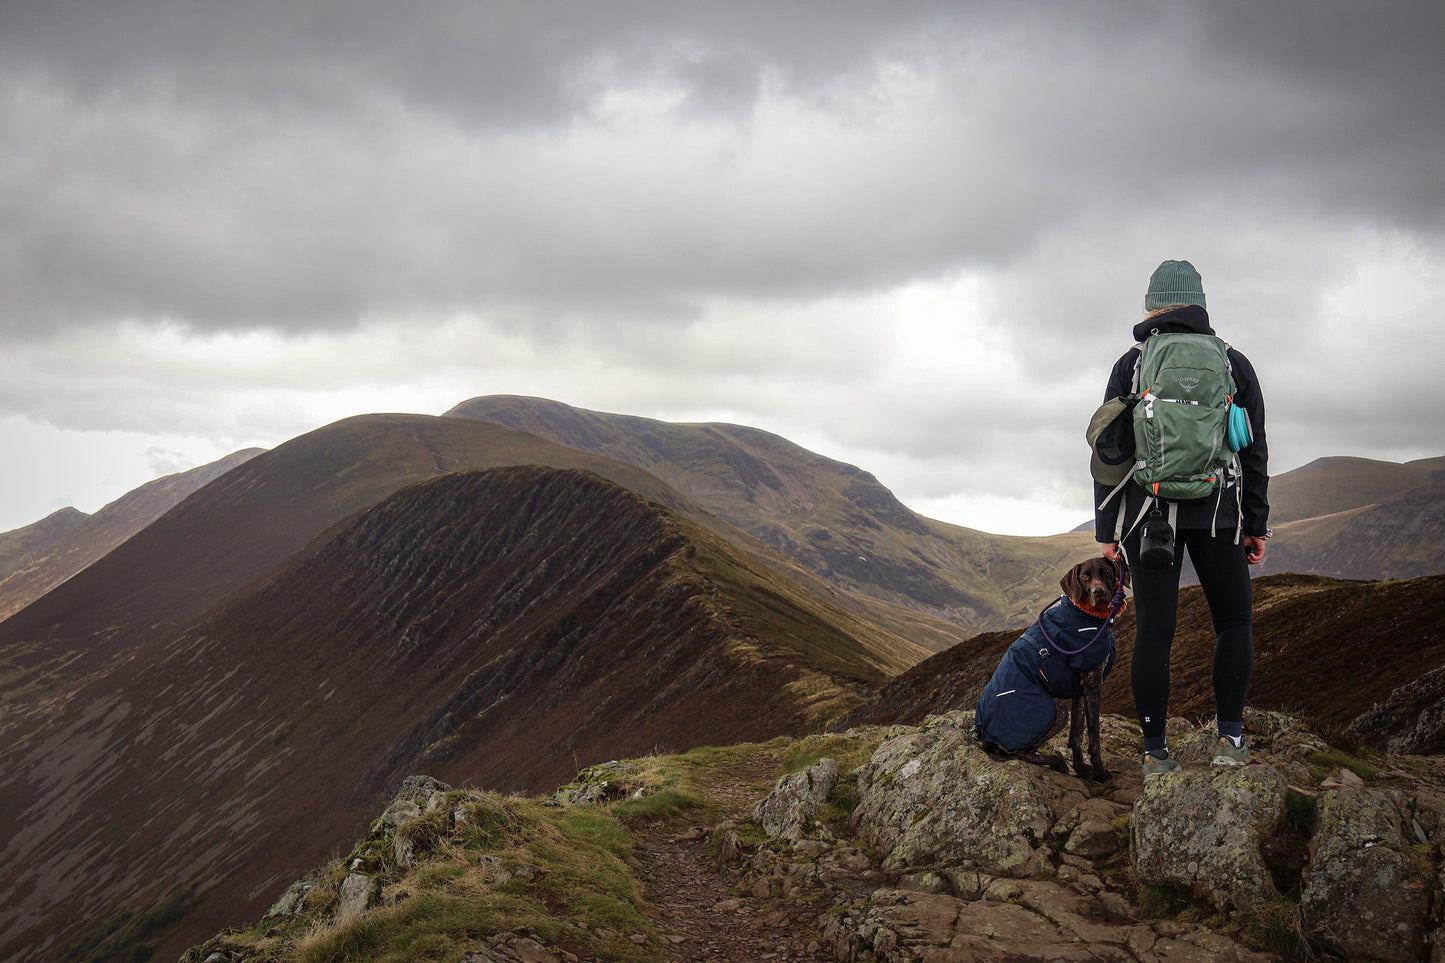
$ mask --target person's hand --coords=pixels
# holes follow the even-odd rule
[[[1118,561],[1120,557],[1118,542],[1107,542],[1101,545],[1102,556],[1112,561]]]
[[[1266,550],[1266,542],[1265,538],[1254,536],[1243,536],[1242,542],[1245,548],[1247,562],[1251,565],[1259,564],[1263,560]]]

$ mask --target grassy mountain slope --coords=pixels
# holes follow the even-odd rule
[[[1265,571],[1322,574],[1340,578],[1383,579],[1413,578],[1445,571],[1445,482],[1434,482],[1415,486],[1370,505],[1344,510],[1332,515],[1285,523],[1277,528],[1265,564]]]
[[[1424,484],[1445,480],[1445,456],[1400,464],[1354,457],[1325,457],[1270,480],[1271,523],[1275,525],[1333,514],[1394,499],[1408,490]]]
[[[1354,582],[1292,573],[1255,579],[1255,666],[1248,703],[1252,708],[1284,711],[1339,731],[1399,690],[1445,664],[1445,574],[1395,582]],[[856,724],[917,723],[927,714],[972,707],[1005,651],[1023,629],[987,633],[917,665],[835,723],[834,729]],[[1170,714],[1203,721],[1213,718],[1212,670],[1214,633],[1202,592],[1196,585],[1181,592],[1178,630],[1172,651]],[[1131,608],[1116,621],[1119,660],[1104,688],[1103,710],[1133,717],[1129,672],[1135,634]],[[1415,728],[1418,718],[1442,693],[1432,688],[1419,699],[1401,701],[1400,711],[1372,725],[1366,737],[1375,746]],[[1443,739],[1429,751],[1445,750]]]
[[[968,628],[1007,623],[1046,599],[1060,564],[1092,551],[1092,539],[1084,534],[1038,539],[991,535],[926,519],[909,510],[870,474],[854,466],[823,457],[768,432],[731,424],[679,424],[580,409],[543,399],[507,396],[473,398],[446,413],[450,417],[476,419],[524,430],[555,441],[640,466],[736,526],[783,551],[839,589],[881,599]]]
[[[1388,579],[1415,578],[1445,571],[1445,457],[1419,460],[1402,464],[1336,456],[1322,459],[1270,479],[1270,524],[1275,534],[1264,563],[1253,571],[1254,575],[1297,573],[1353,579]],[[1191,565],[1186,561],[1182,583],[1198,584]]]
[[[153,480],[133,490],[89,516],[46,549],[0,581],[0,621],[16,612],[120,545],[199,488],[260,453],[262,449],[245,449],[206,465]]]
[[[35,558],[87,520],[89,516],[72,507],[65,507],[30,525],[0,534],[0,583]]]
[[[50,960],[82,930],[126,907],[158,904],[177,887],[200,883],[190,916],[157,948],[164,959],[226,924],[254,919],[288,882],[350,840],[402,776],[423,769],[444,779],[503,790],[547,789],[569,779],[580,766],[628,754],[761,739],[814,728],[923,655],[920,650],[818,599],[690,520],[590,472],[531,466],[449,474],[408,487],[332,531],[282,568],[177,630],[157,632],[77,683],[10,707],[0,746],[0,958]]]

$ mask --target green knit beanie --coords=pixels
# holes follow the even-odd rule
[[[1182,304],[1206,307],[1201,277],[1190,262],[1183,260],[1166,260],[1159,265],[1151,276],[1144,303],[1146,311],[1152,311],[1169,306]]]

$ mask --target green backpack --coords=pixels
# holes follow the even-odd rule
[[[1186,333],[1158,333],[1144,339],[1136,372],[1135,395],[1138,399],[1133,415],[1136,449],[1134,480],[1159,499],[1180,500],[1203,498],[1229,485],[1237,468],[1237,458],[1229,443],[1229,424],[1235,385],[1225,343],[1214,335]]]

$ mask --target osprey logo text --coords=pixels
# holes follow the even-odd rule
[[[1198,387],[1201,382],[1201,378],[1194,376],[1184,376],[1179,378],[1179,386],[1187,391],[1192,391]]]

